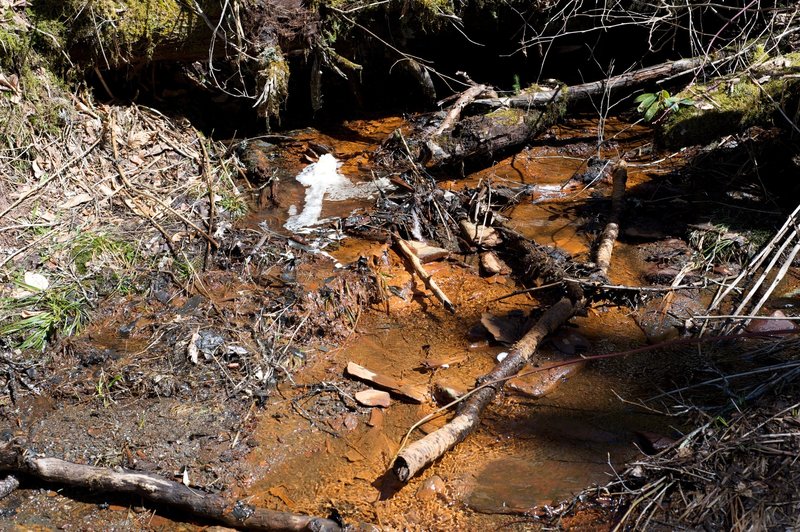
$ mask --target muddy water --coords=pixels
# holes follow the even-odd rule
[[[672,434],[669,422],[619,399],[635,400],[651,393],[646,359],[636,363],[607,362],[563,375],[545,397],[532,397],[517,385],[490,407],[479,431],[404,487],[385,475],[408,427],[435,408],[432,404],[414,405],[396,399],[388,409],[344,411],[314,427],[288,409],[288,401],[268,406],[253,437],[259,444],[248,457],[263,473],[246,490],[256,504],[318,514],[334,507],[351,519],[397,528],[436,528],[498,526],[508,522],[503,514],[535,514],[539,506],[554,503],[591,484],[606,482],[616,468],[638,455],[640,433]],[[465,391],[490,368],[505,347],[474,336],[474,328],[486,311],[497,315],[537,307],[537,301],[527,294],[501,299],[519,288],[509,276],[480,277],[472,260],[464,256],[426,266],[459,309],[455,316],[446,313],[407,270],[401,258],[384,245],[348,239],[330,254],[343,265],[362,257],[371,258],[393,293],[388,302],[364,314],[344,347],[318,354],[296,383],[310,385],[323,380],[342,382],[344,366],[351,361],[411,385]],[[455,190],[486,180],[501,186],[532,185],[534,196],[506,212],[510,226],[542,244],[554,245],[578,257],[587,255],[592,238],[586,227],[597,212],[595,195],[608,193],[607,183],[588,187],[571,179],[581,170],[590,141],[570,148],[542,146],[530,148],[464,180],[440,183],[443,188]],[[591,353],[613,352],[643,344],[646,338],[625,310],[608,308],[574,320],[570,331],[589,341]],[[287,168],[298,168],[290,162],[310,143],[326,144],[343,163],[340,170],[350,179],[365,179],[359,167],[372,139],[382,139],[398,122],[354,122],[345,127],[364,143],[341,142],[334,136],[304,132],[286,155]],[[610,273],[615,283],[637,285],[642,264],[633,246],[618,244]],[[647,132],[612,122],[606,134],[619,136],[614,149],[636,150]],[[251,221],[267,220],[274,225],[285,219],[285,203],[302,200],[297,188],[287,199],[255,215]],[[575,122],[555,131],[556,141],[597,134],[594,123]],[[330,203],[325,206],[327,216],[347,216],[354,205]],[[645,184],[653,174],[631,168],[630,186]],[[425,360],[453,360],[452,365],[432,370],[425,367]],[[436,476],[443,482],[443,492],[433,495],[425,488]],[[422,434],[441,426],[446,416],[422,426]],[[554,360],[565,357],[550,345],[543,352]],[[313,410],[315,398],[303,403]]]

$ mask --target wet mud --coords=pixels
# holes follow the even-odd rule
[[[608,481],[616,469],[641,454],[641,433],[675,436],[674,421],[636,405],[666,384],[685,380],[692,354],[667,360],[652,354],[580,364],[518,378],[488,410],[477,432],[403,487],[387,472],[408,428],[438,407],[435,390],[464,393],[508,348],[481,325],[482,318],[539,308],[536,292],[525,292],[509,273],[486,275],[475,255],[452,255],[425,265],[458,310],[455,315],[446,311],[411,271],[405,260],[383,241],[345,238],[337,223],[324,225],[325,245],[314,244],[319,235],[293,235],[284,229],[291,205],[302,206],[305,190],[293,177],[327,151],[342,161],[339,171],[355,182],[370,181],[369,155],[403,120],[349,122],[331,131],[304,130],[264,144],[251,162],[254,212],[239,224],[250,248],[261,230],[283,244],[285,253],[315,252],[289,269],[275,268],[229,254],[229,268],[206,272],[198,299],[176,291],[104,303],[98,322],[63,349],[41,395],[21,398],[3,438],[26,436],[36,452],[78,462],[158,473],[204,491],[223,491],[226,497],[264,507],[325,516],[336,510],[348,523],[369,523],[389,529],[535,528],[535,517],[588,485]],[[597,122],[574,120],[553,128],[541,142],[464,179],[439,181],[440,189],[456,191],[485,182],[524,191],[524,199],[504,210],[508,226],[541,244],[553,246],[586,260],[609,203],[609,177],[586,183],[580,175],[596,143]],[[674,216],[664,218],[664,204],[675,209],[671,176],[692,154],[661,160],[649,152],[650,133],[644,128],[610,120],[604,157],[625,154],[630,163],[629,205],[608,275],[613,284],[636,286],[648,283],[657,270],[684,268],[668,241],[686,236]],[[5,519],[20,528],[195,530],[204,524],[132,501],[109,500],[103,495],[43,490],[28,484],[0,504]],[[629,306],[600,305],[562,330],[541,350],[549,360],[622,351],[679,334],[685,315],[700,307],[696,294],[666,310],[659,295],[636,314]],[[260,312],[282,312],[275,302],[287,292],[316,301],[312,310],[297,318],[297,346],[266,347],[246,331]],[[344,375],[349,361],[428,391],[430,399],[418,405],[393,395],[389,408],[365,407],[353,398],[369,385]],[[379,297],[358,296],[359,280],[333,280],[361,260],[368,263]],[[325,202],[321,217],[331,219],[370,210],[370,200]],[[280,353],[256,368],[257,359],[241,353]],[[447,421],[446,415],[420,427],[424,434]],[[327,288],[337,295],[327,302],[313,298]]]

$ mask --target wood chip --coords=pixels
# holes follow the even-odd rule
[[[431,246],[423,242],[412,240],[406,241],[419,259],[421,263],[425,264],[436,261],[445,259],[450,256],[450,252],[447,250],[439,247]]]
[[[427,400],[425,386],[405,384],[392,377],[377,374],[370,370],[353,362],[349,362],[346,371],[348,375],[368,382],[401,396],[418,403],[423,403]]]
[[[486,247],[495,247],[503,242],[502,237],[494,228],[481,225],[480,226],[466,220],[461,220],[460,226],[464,235],[471,244]]]
[[[391,399],[388,392],[372,389],[360,391],[355,394],[355,399],[364,406],[373,407],[379,406],[384,408],[389,407],[391,403]]]

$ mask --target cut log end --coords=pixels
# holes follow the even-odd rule
[[[398,456],[394,463],[392,468],[395,475],[400,482],[406,483],[411,477],[411,471],[409,466],[405,459],[401,456]]]

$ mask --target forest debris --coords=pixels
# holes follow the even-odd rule
[[[459,224],[465,237],[471,245],[487,247],[496,247],[504,241],[495,228],[482,225],[477,225],[465,219]]]
[[[219,522],[231,527],[248,530],[325,531],[337,531],[341,529],[334,521],[326,519],[285,512],[275,511],[254,507],[242,501],[231,502],[216,494],[204,493],[156,475],[123,469],[115,470],[73,463],[54,458],[40,457],[14,442],[0,444],[0,470],[26,474],[43,481],[64,484],[85,490],[94,490],[107,496],[113,494],[131,495],[144,498],[154,503],[186,512],[199,517]]]
[[[431,246],[426,243],[415,240],[408,240],[406,241],[422,264],[425,264],[448,258],[451,253],[447,250],[439,247]]]
[[[494,252],[486,252],[480,255],[480,264],[481,268],[485,274],[490,275],[502,274],[504,275],[510,273],[510,268],[500,259],[497,256]]]
[[[422,280],[425,285],[440,301],[449,312],[455,313],[455,307],[448,297],[441,289],[429,273],[424,268],[420,260],[405,240],[397,238],[398,246],[401,252],[411,263],[416,273]]]
[[[86,193],[81,193],[74,196],[60,205],[59,208],[66,210],[80,205],[88,202],[92,200],[92,196]]]
[[[379,406],[385,408],[390,406],[391,400],[389,393],[383,391],[372,389],[368,389],[357,392],[354,397],[362,406],[373,407]]]
[[[499,316],[489,313],[483,313],[481,319],[481,323],[493,338],[498,342],[510,345],[517,341],[525,332],[525,328],[526,318],[521,312],[513,311],[504,316]]]
[[[440,125],[432,134],[433,137],[440,135],[444,132],[451,129],[459,119],[464,108],[473,101],[486,90],[486,85],[475,85],[462,92],[455,103],[451,107],[447,115]]]
[[[620,161],[613,171],[612,207],[608,222],[600,236],[596,248],[596,257],[595,262],[599,270],[603,277],[607,277],[608,269],[609,268],[614,244],[618,238],[619,230],[619,220],[622,209],[627,179],[627,166],[624,161]]]
[[[13,475],[9,475],[0,482],[0,499],[2,499],[9,495],[19,487],[19,482],[17,478]]]
[[[410,445],[399,453],[392,468],[399,481],[406,482],[424,467],[440,457],[446,452],[467,437],[479,425],[482,412],[504,385],[505,380],[519,372],[529,361],[543,339],[572,317],[579,307],[567,298],[563,298],[548,309],[522,339],[514,345],[510,355],[502,362],[496,365],[492,371],[479,379],[477,384],[485,386],[476,391],[462,404],[459,413],[442,428],[431,433]]]
[[[415,385],[405,384],[398,380],[392,377],[378,374],[362,366],[351,361],[347,364],[346,373],[351,376],[368,382],[411,400],[417,403],[424,403],[427,399],[425,387],[420,385]]]

